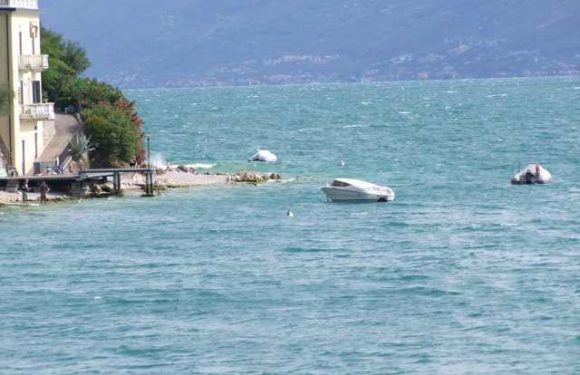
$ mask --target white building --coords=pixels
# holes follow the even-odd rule
[[[0,174],[6,171],[6,166],[11,166],[17,170],[20,175],[33,174],[33,167],[46,146],[43,133],[44,129],[55,117],[53,104],[44,102],[42,92],[42,72],[48,68],[48,56],[40,53],[40,25],[38,0],[0,0],[0,85],[9,88],[12,95],[10,100],[9,113],[0,117],[0,151],[3,155],[4,161],[0,160]]]

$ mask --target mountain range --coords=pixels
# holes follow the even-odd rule
[[[567,75],[580,75],[580,1],[576,0],[213,0],[41,0],[42,21],[45,26],[81,43],[87,50],[93,64],[88,74],[124,87],[180,87],[214,85],[395,80]]]

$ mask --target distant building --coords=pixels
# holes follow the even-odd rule
[[[0,0],[0,84],[9,88],[12,95],[8,116],[0,116],[0,150],[4,160],[0,160],[0,172],[10,166],[16,169],[20,175],[33,174],[33,167],[46,146],[44,130],[54,119],[54,104],[43,101],[42,86],[42,72],[48,68],[49,64],[47,55],[42,55],[40,48],[40,25],[38,0]]]

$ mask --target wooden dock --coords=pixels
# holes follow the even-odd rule
[[[112,182],[114,187],[114,191],[117,195],[121,193],[122,179],[122,174],[127,173],[137,173],[144,174],[146,179],[144,196],[154,196],[155,173],[155,169],[143,168],[112,168],[108,169],[90,169],[81,171],[77,174],[67,174],[45,175],[29,176],[7,177],[0,177],[0,190],[11,191],[15,192],[26,180],[31,188],[40,186],[43,181],[48,185],[51,190],[64,192],[74,195],[76,191],[81,192],[85,187],[95,183]]]

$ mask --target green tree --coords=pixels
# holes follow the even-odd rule
[[[62,35],[49,30],[45,28],[42,28],[41,48],[43,53],[49,55],[49,69],[43,73],[43,88],[47,97],[58,106],[65,106],[69,104],[70,99],[62,91],[80,76],[91,65],[84,49],[77,43],[69,40],[65,40]]]
[[[98,105],[90,109],[85,110],[83,114],[86,132],[91,138],[95,146],[95,150],[93,153],[93,164],[99,167],[108,167],[130,163],[135,157],[139,155],[139,142],[141,134],[139,130],[133,123],[130,117],[121,109],[108,105]]]
[[[80,75],[88,69],[91,65],[85,50],[76,42],[68,40],[64,42],[64,47],[63,60],[74,72],[76,76]]]
[[[100,104],[108,104],[113,105],[123,99],[124,97],[123,93],[118,89],[110,85],[92,78],[85,78],[83,79],[76,79],[69,82],[63,89],[72,104],[75,104],[79,109],[90,108]]]

